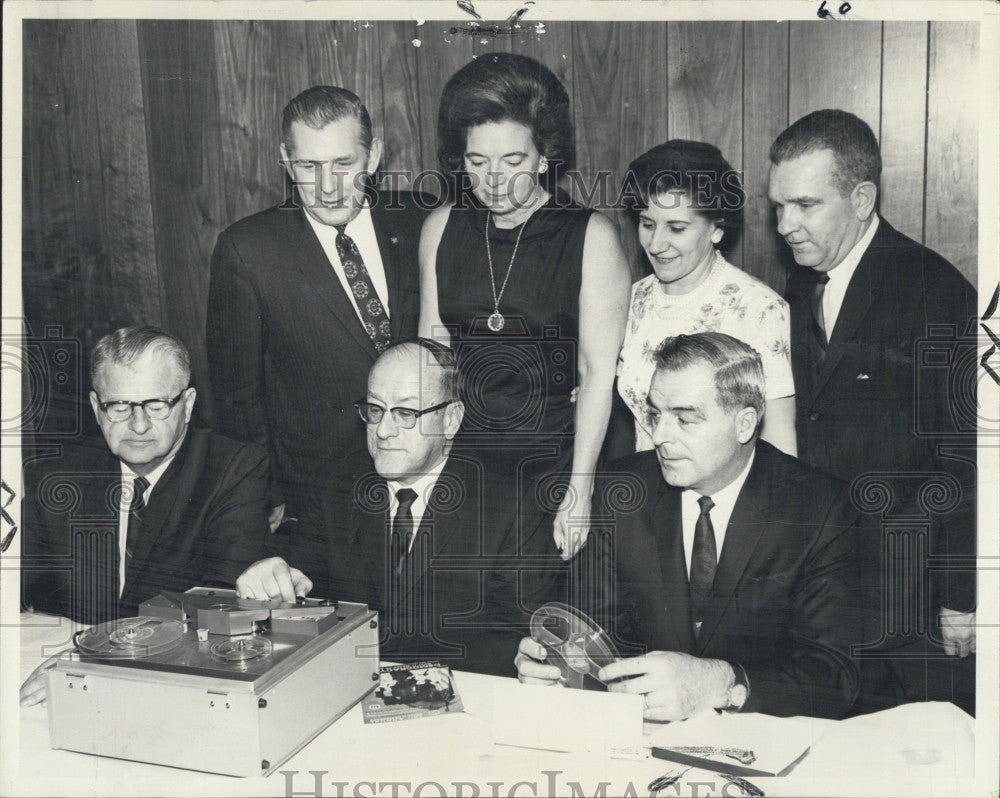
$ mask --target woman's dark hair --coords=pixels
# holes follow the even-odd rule
[[[742,226],[745,195],[739,173],[727,162],[718,148],[708,143],[678,139],[674,139],[651,149],[630,163],[622,188],[622,202],[631,219],[638,225],[639,214],[659,197],[672,192],[684,192],[692,201],[698,213],[718,225],[725,233],[721,249],[728,250],[734,245]]]
[[[485,123],[511,121],[524,125],[531,131],[536,148],[547,160],[550,168],[539,177],[546,190],[553,188],[561,175],[574,166],[575,154],[569,98],[565,88],[553,72],[538,61],[525,56],[505,53],[493,53],[478,57],[455,73],[446,84],[441,97],[438,121],[438,159],[445,173],[453,176],[461,173],[469,129]]]

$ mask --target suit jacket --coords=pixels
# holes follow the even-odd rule
[[[390,496],[386,481],[373,472],[368,456],[355,458],[351,508],[344,508],[336,490],[322,496],[320,528],[306,532],[302,529],[289,536],[277,535],[289,548],[276,550],[295,566],[295,550],[316,533],[324,540],[328,554],[326,572],[305,571],[314,581],[313,595],[363,602],[380,611],[381,655],[383,660],[406,661],[439,660],[458,669],[509,676],[516,675],[513,662],[520,636],[525,635],[532,610],[551,598],[561,563],[552,539],[550,525],[540,523],[519,533],[516,502],[481,471],[478,461],[453,450],[436,484],[399,575],[390,559]],[[301,524],[308,527],[314,520],[309,516]]]
[[[378,354],[301,207],[274,207],[235,223],[220,235],[212,257],[206,333],[217,429],[233,437],[262,444],[269,448],[275,484],[273,503],[288,502],[287,515],[294,515],[316,476],[340,470],[343,458],[364,447],[364,430],[351,404],[365,394],[368,372]],[[392,339],[400,340],[416,336],[419,307],[417,248],[425,210],[417,206],[412,194],[371,193],[371,213],[387,280]]]
[[[877,231],[851,279],[821,367],[814,371],[809,348],[811,280],[808,269],[796,268],[785,289],[790,306],[792,363],[796,389],[798,452],[802,460],[850,482],[864,473],[874,474],[888,499],[880,510],[887,516],[908,513],[931,517],[931,553],[967,559],[967,563],[935,584],[935,603],[966,612],[975,608],[975,459],[976,294],[973,288],[953,266],[935,253],[897,232],[882,218]],[[881,535],[863,541],[863,562],[881,568]],[[944,487],[930,493],[948,493],[947,499],[926,501],[923,484],[938,474]],[[939,450],[943,443],[961,442],[964,434],[965,447],[948,458]],[[864,578],[867,584],[881,585],[880,575],[873,572]],[[918,562],[909,566],[924,572]]]
[[[233,586],[239,573],[262,556],[266,533],[267,453],[257,445],[240,443],[207,430],[191,428],[178,453],[152,489],[142,515],[141,534],[126,568],[124,589],[119,601],[117,551],[121,464],[102,442],[65,448],[59,460],[43,460],[26,467],[23,509],[24,544],[22,564],[23,602],[37,611],[62,615],[87,624],[136,615],[139,603],[164,591],[182,591],[196,585]],[[103,554],[108,567],[99,565]]]
[[[751,690],[744,711],[790,716],[843,717],[858,689],[858,672],[849,655],[849,646],[859,640],[861,629],[857,590],[857,539],[853,512],[843,484],[758,441],[755,458],[731,515],[699,636],[694,636],[681,519],[681,490],[665,483],[654,451],[638,453],[615,464],[619,475],[602,484],[598,496],[625,495],[613,483],[623,477],[633,483],[630,503],[619,502],[616,511],[607,515],[615,565],[617,636],[651,650],[677,651],[744,665]]]

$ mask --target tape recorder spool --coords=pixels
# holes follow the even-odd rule
[[[562,674],[562,680],[569,687],[604,691],[607,687],[597,678],[597,674],[603,666],[622,659],[615,645],[598,624],[581,611],[561,603],[553,602],[541,606],[534,612],[530,621],[530,632],[532,639],[544,646],[547,652],[546,662],[559,668]]]
[[[272,650],[272,644],[270,640],[254,635],[231,638],[211,645],[211,655],[215,661],[226,664],[242,665],[250,661],[269,656]]]
[[[79,632],[74,636],[74,643],[81,653],[101,659],[142,659],[172,650],[181,643],[186,628],[180,622],[153,617],[137,616],[106,622]]]

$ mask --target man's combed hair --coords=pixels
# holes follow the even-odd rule
[[[379,361],[393,353],[397,355],[401,354],[399,350],[417,347],[421,352],[420,367],[433,364],[440,368],[440,387],[445,400],[458,401],[462,399],[463,383],[456,356],[451,348],[433,339],[419,337],[398,342],[389,347],[379,356]]]
[[[880,184],[882,164],[878,141],[869,125],[853,114],[837,109],[825,109],[810,113],[797,121],[780,134],[772,145],[769,155],[771,163],[776,165],[812,152],[827,149],[833,153],[835,168],[834,180],[841,195],[846,197],[860,182],[872,182],[877,188]]]
[[[679,335],[666,338],[655,351],[654,358],[657,370],[678,371],[701,362],[707,362],[714,370],[716,400],[721,407],[731,414],[747,407],[753,407],[762,419],[765,406],[765,381],[761,357],[753,347],[727,334],[716,332],[704,332],[688,335]]]
[[[345,118],[353,118],[358,121],[361,129],[361,143],[365,150],[370,150],[373,136],[371,119],[368,111],[358,96],[348,90],[338,87],[319,85],[305,90],[290,101],[284,108],[282,118],[282,142],[290,153],[293,147],[291,133],[292,123],[299,122],[317,130]]]
[[[161,351],[173,358],[186,386],[190,380],[190,357],[186,346],[177,338],[159,328],[146,325],[138,325],[119,329],[101,338],[91,352],[91,384],[95,385],[100,368],[107,362],[127,366],[151,349]]]
[[[469,129],[482,124],[512,121],[523,125],[531,131],[536,148],[548,161],[549,169],[539,177],[546,188],[552,188],[561,175],[575,166],[575,153],[569,97],[564,86],[552,71],[536,60],[525,56],[506,53],[492,53],[477,58],[455,73],[446,84],[441,97],[438,120],[439,160],[445,174],[455,174],[462,170]]]

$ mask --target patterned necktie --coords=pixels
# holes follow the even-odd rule
[[[703,496],[698,499],[701,511],[696,522],[689,579],[693,616],[696,636],[700,630],[704,607],[713,584],[717,565],[717,554],[714,530],[709,512],[715,506],[710,497]]]
[[[346,225],[337,225],[336,248],[355,302],[359,310],[365,330],[374,343],[377,352],[382,353],[391,343],[390,323],[386,309],[377,294],[372,280],[354,240],[345,233]]]
[[[131,559],[141,530],[142,521],[141,513],[145,506],[145,494],[150,484],[148,480],[143,477],[136,477],[133,482],[132,497],[129,507],[127,527],[126,548],[126,569]]]
[[[391,562],[395,564],[394,569],[396,576],[401,575],[409,548],[410,538],[414,528],[414,521],[411,508],[417,497],[416,492],[410,488],[401,488],[396,495],[399,504],[392,525],[390,551]]]

